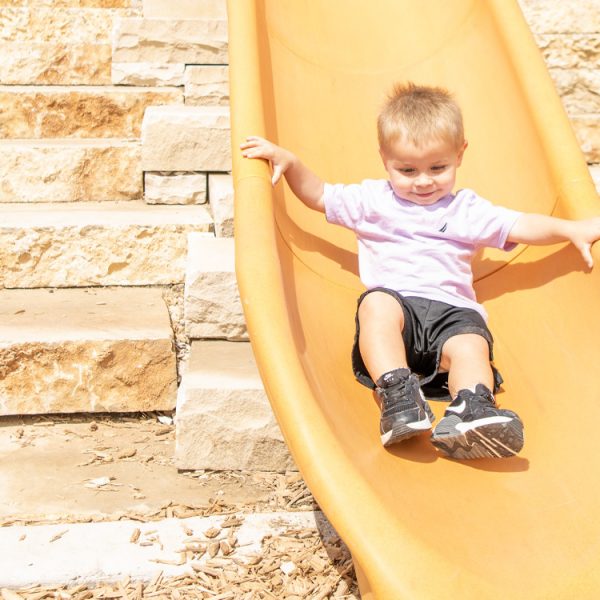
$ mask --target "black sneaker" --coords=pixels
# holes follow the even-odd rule
[[[523,432],[523,423],[515,412],[509,410],[497,408],[493,394],[485,385],[478,384],[475,391],[461,390],[453,402],[448,406],[443,417],[434,429],[431,438],[432,444],[450,457],[461,459],[512,457],[522,449],[524,441]]]
[[[381,401],[381,412],[380,429],[382,445],[387,446],[397,443],[431,428],[434,416],[420,389],[418,378],[407,369],[396,369],[383,375],[378,379],[376,391]]]

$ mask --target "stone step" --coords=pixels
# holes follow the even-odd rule
[[[248,334],[238,290],[235,272],[235,247],[233,238],[217,238],[210,234],[192,233],[188,235],[188,258],[186,268],[184,299],[184,313],[186,334],[193,339],[225,339],[233,341],[248,340]]]
[[[234,237],[234,196],[233,179],[231,175],[227,174],[215,174],[211,173],[208,177],[208,194],[215,227],[215,233],[217,237]]]
[[[50,140],[0,140],[0,203],[73,202],[82,201],[129,200],[142,198],[141,142],[113,139],[54,139]]]
[[[18,86],[0,86],[0,138],[94,138],[140,138],[143,115],[146,108],[152,105],[183,104],[183,90],[173,87],[151,88],[147,87],[107,86]]]
[[[169,315],[160,289],[144,288],[36,290],[0,290],[0,415],[88,412],[132,412],[173,409],[176,397],[176,369]]]
[[[179,388],[176,415],[176,442],[175,461],[179,469],[251,470],[283,471],[295,468],[269,404],[248,342],[206,341],[192,342],[190,361]]]
[[[174,106],[151,106],[145,111],[142,127],[142,167],[144,171],[231,171],[230,127],[229,108],[225,106]]]
[[[89,2],[66,0],[59,2],[30,0],[7,6],[4,1],[0,6],[0,84],[23,85],[47,84],[56,85],[111,85],[112,32],[116,18],[131,18],[141,14],[141,5],[131,7],[131,3],[121,0],[107,1],[93,0]]]
[[[0,207],[0,287],[15,288],[159,285],[164,284],[183,283],[187,251],[187,234],[193,232],[207,232],[213,229],[212,220],[206,206],[149,206],[142,201],[116,202],[53,204],[13,204]]]

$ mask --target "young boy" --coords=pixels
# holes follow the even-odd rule
[[[445,372],[452,401],[431,434],[431,442],[446,455],[456,458],[511,457],[523,447],[523,423],[515,412],[497,407],[493,394],[501,380],[491,363],[493,339],[487,326],[485,309],[477,302],[472,284],[471,260],[478,247],[488,246],[509,250],[518,243],[541,245],[569,241],[579,249],[587,265],[592,268],[591,244],[600,237],[600,218],[572,221],[534,214],[527,214],[494,205],[467,188],[453,193],[457,171],[467,147],[460,109],[448,90],[410,84],[396,86],[378,117],[379,151],[389,178],[348,185],[325,183],[290,152],[254,135],[241,145],[244,157],[268,159],[273,169],[273,186],[283,174],[295,195],[308,207],[326,214],[327,221],[352,229],[357,237],[360,278],[368,290],[358,300],[353,366],[357,380],[375,390],[381,402],[380,436],[384,447],[431,429],[434,416],[420,388]]]

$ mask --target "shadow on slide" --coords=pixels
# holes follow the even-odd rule
[[[293,150],[328,182],[350,182],[385,176],[378,157],[375,122],[383,98],[394,82],[404,80],[449,87],[463,106],[469,149],[459,173],[459,186],[472,187],[489,200],[518,209],[578,219],[599,213],[600,204],[568,121],[515,0],[377,0],[229,0],[231,109],[236,203],[236,260],[239,285],[255,355],[269,397],[290,450],[317,501],[352,552],[363,597],[383,600],[456,598],[545,599],[600,598],[600,443],[596,425],[600,418],[599,348],[600,332],[600,266],[590,273],[574,248],[562,245],[542,248],[520,246],[509,254],[487,249],[475,264],[476,288],[489,313],[497,363],[507,382],[498,402],[517,410],[525,422],[525,446],[521,456],[504,460],[453,461],[439,456],[424,436],[389,450],[380,446],[378,429],[379,410],[372,394],[353,380],[349,362],[355,306],[361,287],[356,272],[356,246],[352,232],[327,224],[321,214],[310,211],[282,184],[273,189],[265,162],[242,159],[238,149],[246,135],[259,134]],[[434,403],[438,419],[445,405]]]

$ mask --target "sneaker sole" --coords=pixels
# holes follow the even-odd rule
[[[414,436],[431,430],[432,426],[431,420],[427,417],[425,419],[419,422],[410,424],[400,423],[396,424],[391,430],[381,434],[381,441],[384,447],[401,442]]]
[[[449,457],[459,459],[496,458],[505,458],[514,456],[522,449],[524,442],[523,425],[519,420],[513,419],[508,422],[487,424],[475,427],[463,433],[459,432],[440,435],[433,434],[431,440],[433,445]]]

